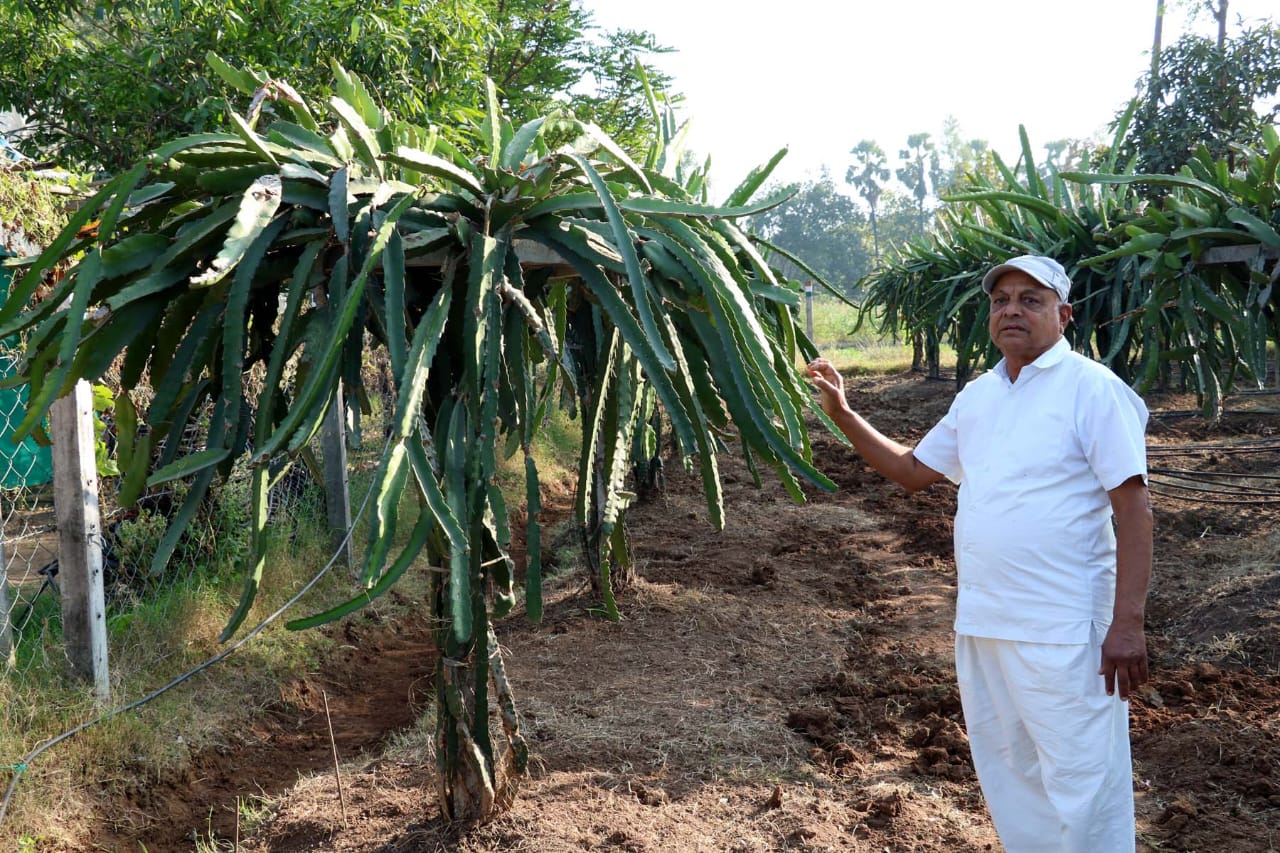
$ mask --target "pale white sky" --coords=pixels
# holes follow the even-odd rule
[[[946,117],[955,116],[964,139],[984,139],[1011,164],[1018,157],[1018,124],[1025,124],[1033,146],[1064,138],[1110,138],[1105,126],[1133,94],[1136,79],[1149,67],[1156,0],[705,0],[582,0],[601,27],[646,29],[678,52],[655,59],[687,97],[680,118],[691,119],[691,148],[712,158],[713,195],[719,198],[784,145],[790,150],[773,177],[787,181],[816,179],[823,164],[842,188],[851,150],[864,137],[878,141],[893,165],[909,134],[926,130],[938,141]],[[1280,16],[1277,0],[1230,0],[1230,21]],[[1168,45],[1187,29],[1188,0],[1167,0],[1163,42]],[[1201,13],[1196,29],[1209,35],[1217,31],[1211,17]]]

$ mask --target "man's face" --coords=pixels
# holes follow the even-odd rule
[[[1056,292],[1040,283],[1028,274],[1019,270],[1012,270],[1001,275],[990,292],[990,308],[989,331],[993,341],[1008,361],[1022,365],[1029,364],[1054,345],[1063,332],[1071,316],[1071,305],[1060,302]]]

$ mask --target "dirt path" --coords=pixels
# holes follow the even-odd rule
[[[245,851],[681,851],[882,850],[930,853],[999,850],[970,767],[951,661],[953,488],[939,486],[913,498],[878,480],[831,438],[819,438],[816,452],[841,489],[795,507],[772,481],[757,491],[744,465],[725,460],[729,529],[711,531],[694,477],[673,471],[661,496],[634,509],[629,523],[643,581],[620,601],[625,619],[615,625],[590,614],[594,603],[574,578],[555,578],[542,625],[510,619],[499,629],[535,759],[512,812],[464,836],[439,823],[423,740],[397,740],[427,688],[430,647],[413,625],[359,637],[307,687],[297,689],[251,744],[199,766],[164,797],[173,820],[133,836],[151,851],[192,850],[191,829],[205,830],[211,808],[217,838],[231,839],[236,798],[265,793],[272,817],[239,840]],[[1156,677],[1133,710],[1141,850],[1272,851],[1280,840],[1280,688],[1276,677],[1277,538],[1264,516],[1171,503],[1158,508],[1158,581],[1148,610]],[[889,433],[914,442],[950,403],[949,385],[907,377],[859,381],[854,403]],[[345,765],[346,828],[328,765],[328,742],[316,732],[318,687],[327,689]],[[1210,438],[1191,427],[1160,428],[1152,441],[1172,443]],[[155,817],[163,804],[147,800],[138,806]],[[1252,434],[1269,428],[1263,420],[1243,430]]]

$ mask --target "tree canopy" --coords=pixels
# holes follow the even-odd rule
[[[794,196],[785,204],[754,217],[752,221],[752,231],[774,244],[803,257],[812,268],[829,283],[846,294],[852,295],[856,282],[872,269],[871,235],[866,230],[867,220],[852,198],[838,191],[831,177],[824,172],[819,180],[798,185]]]
[[[372,81],[383,106],[410,121],[438,125],[446,135],[462,133],[480,121],[485,76],[497,81],[504,108],[519,122],[562,104],[610,131],[623,145],[640,141],[648,110],[634,61],[663,50],[648,33],[627,30],[599,33],[578,0],[404,0],[357,3],[352,0],[124,0],[92,4],[0,0],[8,24],[0,34],[0,102],[30,118],[26,153],[114,173],[170,139],[226,125],[230,90],[206,70],[205,57],[211,50],[234,65],[268,70],[273,77],[288,80],[306,98],[321,96],[335,62]],[[659,70],[646,68],[649,83],[661,91],[670,82]]]
[[[1274,125],[1280,117],[1280,103],[1258,109],[1280,92],[1280,26],[1269,20],[1229,36],[1224,31],[1219,41],[1189,33],[1159,53],[1157,67],[1137,83],[1141,95],[1126,137],[1121,144],[1122,159],[1135,158],[1137,172],[1172,174],[1188,162],[1201,144],[1205,146],[1211,158],[1234,159],[1234,145],[1259,146],[1263,127]]]

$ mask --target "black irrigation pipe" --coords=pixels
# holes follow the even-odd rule
[[[1208,498],[1195,496],[1185,496],[1166,491],[1157,484],[1153,484],[1151,490],[1153,494],[1175,500],[1188,503],[1251,506],[1280,506],[1280,499],[1270,500],[1266,499],[1256,500],[1237,500]]]
[[[354,532],[355,522],[365,514],[372,493],[370,489],[352,523],[330,559],[305,585],[279,608],[232,645],[161,687],[133,702],[104,713],[44,742],[14,765],[0,765],[0,768],[13,770],[13,776],[4,798],[0,803],[0,825],[4,820],[11,800],[22,776],[35,758],[52,747],[93,726],[143,706],[198,674],[220,662],[244,646],[289,609],[317,584],[331,569],[344,553],[347,543]]]
[[[1280,480],[1280,474],[1234,473],[1230,472],[1204,471],[1189,469],[1177,469],[1149,468],[1147,473],[1170,476],[1180,479],[1197,479],[1202,478],[1215,479],[1275,480]]]
[[[1166,489],[1175,489],[1182,492],[1198,494],[1212,494],[1248,497],[1280,498],[1280,491],[1263,491],[1240,489],[1201,487],[1184,485],[1177,483],[1157,479],[1150,482]]]
[[[1198,488],[1167,482],[1158,481],[1152,481],[1152,484],[1165,491],[1161,493],[1185,495],[1187,500],[1194,500],[1193,495],[1217,495],[1229,498],[1248,499],[1275,499],[1280,500],[1280,492],[1258,492],[1238,490]]]
[[[1151,419],[1157,421],[1199,418],[1209,419],[1202,410],[1162,410],[1148,413]],[[1251,409],[1224,410],[1218,414],[1217,419],[1269,416],[1280,414],[1280,410],[1267,408],[1263,409]]]
[[[1152,480],[1165,485],[1189,491],[1198,491],[1210,493],[1242,494],[1260,496],[1275,496],[1280,497],[1280,491],[1275,490],[1251,488],[1246,484],[1241,484],[1226,482],[1207,482],[1198,478],[1182,476],[1156,475]],[[1188,482],[1195,485],[1181,485]]]
[[[1192,452],[1211,452],[1230,455],[1237,454],[1280,452],[1280,441],[1254,444],[1185,444],[1173,446],[1148,446],[1147,451],[1148,456],[1167,456],[1182,455]]]

